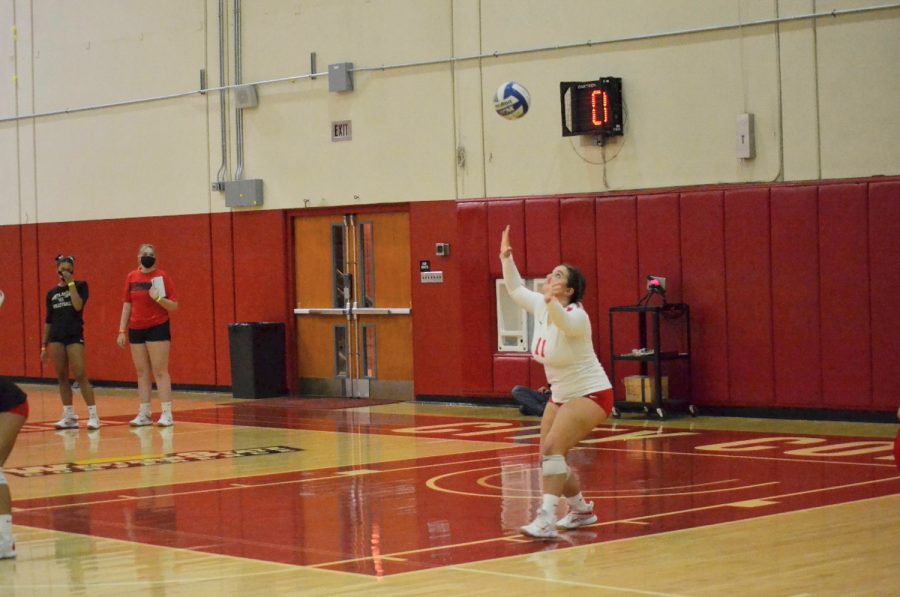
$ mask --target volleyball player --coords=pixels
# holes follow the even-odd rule
[[[3,466],[12,449],[18,435],[28,416],[28,409],[27,396],[14,384],[0,377],[0,559],[16,558],[16,549],[15,538],[12,534],[11,495],[8,484],[3,473]],[[4,293],[0,290],[0,309],[5,299]]]
[[[73,391],[70,382],[70,372],[79,386],[88,411],[87,429],[97,430],[100,426],[93,389],[86,373],[83,329],[84,325],[83,315],[89,292],[87,282],[73,279],[75,257],[59,255],[56,259],[58,282],[46,295],[46,316],[41,346],[41,360],[45,361],[49,354],[56,371],[63,408],[62,418],[55,425],[57,429],[77,429],[79,425],[73,402]]]
[[[586,285],[585,276],[576,268],[567,264],[558,265],[547,276],[541,293],[528,290],[524,285],[513,260],[508,225],[502,233],[500,254],[505,284],[511,298],[521,307],[534,316],[535,324],[531,351],[533,358],[544,365],[546,378],[551,386],[551,397],[542,415],[541,436],[542,502],[534,521],[520,529],[524,535],[541,539],[554,539],[558,537],[557,528],[574,529],[597,522],[592,503],[585,501],[577,475],[566,464],[567,453],[610,414],[613,404],[612,387],[594,351],[589,317],[580,304]],[[569,510],[565,517],[557,521],[557,508],[561,495],[566,498]]]
[[[157,255],[153,244],[142,244],[138,251],[139,268],[127,274],[124,299],[117,340],[119,346],[124,349],[127,339],[137,374],[139,401],[139,413],[129,424],[135,427],[151,425],[151,394],[152,384],[155,379],[161,405],[162,414],[155,424],[162,427],[172,426],[174,422],[172,411],[171,381],[168,369],[171,340],[169,314],[178,308],[171,279],[167,273],[157,268]]]

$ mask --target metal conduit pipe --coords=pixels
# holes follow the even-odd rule
[[[602,40],[593,40],[533,48],[485,53],[473,55],[397,64],[352,68],[351,72],[385,71],[395,69],[446,64],[535,53],[657,39],[737,29],[824,18],[835,18],[843,16],[896,9],[900,8],[900,2],[889,4],[839,10],[835,9],[827,13],[811,13],[786,17],[780,17],[740,23],[720,25]],[[236,84],[131,100],[44,112],[28,115],[0,118],[0,123],[44,117],[62,115],[101,109],[167,100],[210,92],[230,90],[243,86],[236,80]],[[250,84],[257,86],[307,79],[329,75],[326,71],[257,81]]]
[[[241,34],[241,0],[234,0],[234,40],[235,48],[234,52],[235,62],[235,86],[239,86],[242,82],[242,60],[241,49],[242,45]],[[237,163],[234,180],[241,180],[243,175],[243,109],[238,106],[235,110],[236,160]]]
[[[219,92],[220,118],[221,156],[221,162],[220,167],[217,172],[216,180],[220,183],[224,182],[227,168],[227,128],[226,105],[226,91],[220,87]],[[219,47],[219,79],[220,85],[224,84],[226,75],[225,54],[225,46],[226,42],[225,33],[225,0],[219,0],[218,7],[219,11],[218,15],[219,37],[218,43]]]

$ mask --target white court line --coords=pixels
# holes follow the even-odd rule
[[[573,450],[577,449],[586,450],[598,450],[624,452],[634,452],[652,454],[677,455],[704,457],[718,457],[734,459],[743,459],[769,461],[799,463],[830,464],[841,465],[864,466],[886,468],[895,468],[894,464],[869,463],[826,460],[818,460],[799,458],[786,458],[759,456],[753,456],[721,453],[693,452],[688,452],[664,450],[656,450],[643,448],[639,449],[618,448],[576,445]]]

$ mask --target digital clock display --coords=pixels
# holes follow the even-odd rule
[[[563,136],[590,135],[607,137],[623,135],[624,131],[622,111],[622,78],[606,77],[594,81],[580,82],[560,82],[560,93]]]

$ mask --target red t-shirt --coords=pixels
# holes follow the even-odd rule
[[[132,308],[128,325],[132,329],[147,329],[164,323],[169,320],[168,312],[148,294],[154,278],[162,277],[165,289],[165,298],[175,301],[174,287],[170,278],[164,271],[157,269],[148,273],[144,273],[139,269],[129,273],[126,279],[124,294],[124,302],[132,304]]]

